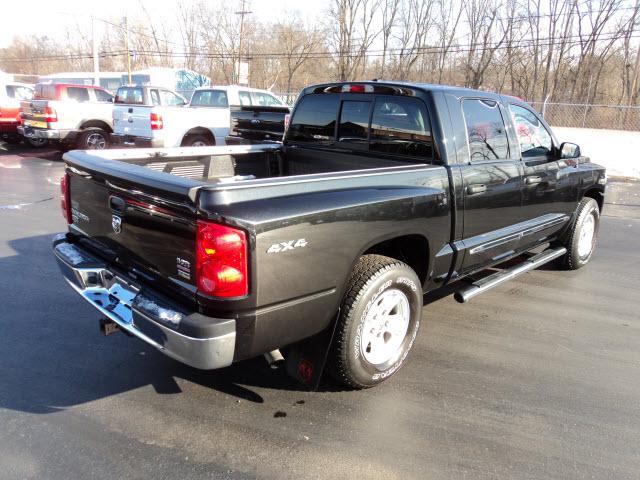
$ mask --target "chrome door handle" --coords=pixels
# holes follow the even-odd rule
[[[478,184],[474,185],[469,185],[467,188],[467,193],[471,195],[486,192],[487,188],[485,184]]]
[[[525,178],[525,182],[527,185],[531,185],[538,184],[542,182],[542,178],[539,176],[530,176]]]

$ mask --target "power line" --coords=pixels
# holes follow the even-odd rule
[[[435,46],[392,48],[386,49],[386,54],[419,55],[442,53],[465,53],[471,51],[481,52],[490,49],[496,50],[515,49],[537,46],[559,46],[563,44],[568,47],[579,45],[584,42],[585,35],[574,34],[554,37],[534,38],[527,38],[509,43],[500,42],[487,44],[483,42],[464,43],[452,44],[447,47]],[[384,54],[384,50],[368,50],[365,54],[349,51],[327,51],[308,52],[300,56],[306,59],[313,59],[332,58],[338,56],[357,58],[358,57],[379,57]],[[82,60],[92,58],[92,53],[78,53],[62,54],[28,58],[0,57],[0,61],[27,62],[39,61]],[[195,56],[192,52],[178,52],[155,50],[136,50],[137,56],[175,58],[186,58]],[[227,53],[219,52],[201,53],[194,54],[197,57],[205,59],[237,59],[237,53],[231,52]],[[252,59],[265,58],[284,58],[297,54],[286,52],[263,52],[246,55]],[[622,39],[621,32],[604,32],[594,41],[603,42]],[[103,51],[99,54],[101,58],[121,56],[126,54],[128,50]],[[640,38],[640,35],[632,35],[638,33],[640,29],[632,29],[626,31],[633,34],[627,38]]]

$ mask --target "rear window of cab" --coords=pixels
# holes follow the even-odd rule
[[[143,89],[140,87],[120,87],[117,91],[114,103],[119,104],[144,104],[143,95]]]
[[[227,108],[229,106],[227,94],[224,90],[198,90],[193,93],[193,95],[189,106],[198,107]]]

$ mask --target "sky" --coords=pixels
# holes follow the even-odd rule
[[[109,20],[123,16],[128,13],[131,17],[140,16],[142,11],[140,4],[142,2],[155,20],[170,19],[176,10],[177,0],[111,0],[107,2],[94,0],[29,0],[25,2],[11,1],[2,2],[0,9],[0,48],[7,47],[11,42],[14,36],[35,34],[48,35],[54,38],[62,36],[67,26],[72,27],[78,22],[90,22],[91,15]],[[294,11],[298,11],[303,19],[312,19],[322,13],[325,3],[306,0],[247,0],[247,10],[253,11],[252,16],[270,21],[285,18]],[[235,11],[240,11],[240,0],[230,2]],[[107,10],[104,5],[110,5]]]

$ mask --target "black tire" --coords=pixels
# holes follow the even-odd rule
[[[202,135],[194,134],[196,135],[189,135],[182,141],[182,146],[190,147],[195,146],[199,147],[204,146],[213,146],[215,143],[211,141],[209,137]]]
[[[25,137],[26,143],[28,143],[31,147],[36,148],[42,148],[47,145],[49,143],[47,139],[37,138]]]
[[[360,389],[375,386],[395,374],[403,364],[415,340],[419,328],[422,308],[422,292],[419,279],[414,271],[407,265],[395,259],[378,255],[365,255],[359,259],[350,276],[328,358],[329,371],[336,380],[352,388]],[[374,318],[375,309],[381,310],[380,302],[394,296],[407,299],[407,305],[401,300],[403,311],[409,314],[408,326],[404,335],[400,334],[394,338],[394,344],[402,339],[400,344],[386,361],[377,364],[369,361],[366,357],[372,358],[371,343],[364,345],[367,337],[378,337],[386,347],[388,331],[373,333],[374,328],[368,333],[363,331],[364,325],[371,325],[369,318]]]
[[[82,130],[76,141],[76,148],[80,150],[100,150],[109,148],[109,133],[99,128],[87,128],[89,129]]]
[[[579,202],[575,215],[575,219],[565,237],[565,239],[559,243],[567,249],[567,253],[559,259],[561,267],[571,270],[575,270],[580,268],[587,264],[593,255],[596,247],[600,216],[599,208],[597,202],[591,198],[585,197]],[[587,249],[589,242],[583,239],[582,235],[584,230],[589,229],[588,224],[593,221],[593,234],[590,243],[590,248]],[[581,238],[583,242],[581,247]]]

